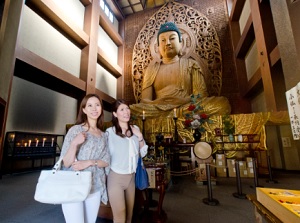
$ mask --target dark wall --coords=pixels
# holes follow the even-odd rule
[[[285,85],[286,90],[290,89],[297,85],[300,80],[300,32],[299,19],[300,1],[298,0],[293,3],[289,0],[284,1],[280,0],[274,0],[270,1],[276,34],[278,42],[278,45],[282,67],[284,73]]]
[[[289,8],[290,17],[291,23],[292,28],[295,41],[297,53],[298,53],[297,57],[300,64],[300,33],[299,18],[300,6],[300,2],[299,0],[292,3],[290,3],[288,8]]]
[[[1,2],[0,0],[0,28],[1,26],[2,20],[4,7],[5,1],[6,0],[2,0]]]
[[[235,67],[233,57],[233,52],[231,42],[231,38],[225,1],[221,0],[186,0],[179,3],[185,4],[197,10],[208,18],[214,26],[218,34],[221,46],[223,66],[223,83],[221,95],[228,98],[232,107],[232,113],[245,113],[250,112],[243,110],[244,106],[240,106],[244,103],[239,93]],[[134,14],[125,18],[125,54],[124,75],[126,86],[124,94],[126,99],[133,103],[135,103],[132,84],[131,71],[132,52],[137,37],[140,31],[148,20],[160,8],[153,9],[143,12]],[[208,11],[212,11],[209,14]]]

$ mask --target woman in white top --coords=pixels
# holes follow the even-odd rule
[[[92,171],[92,187],[89,196],[83,202],[69,203],[62,204],[63,213],[67,223],[95,223],[96,221],[101,201],[106,204],[108,199],[106,188],[106,180],[105,167],[108,168],[110,161],[110,156],[107,147],[107,140],[106,135],[102,132],[103,124],[103,109],[102,102],[98,95],[94,94],[88,94],[83,99],[80,106],[76,124],[70,128],[66,135],[62,148],[61,155],[63,158],[63,167],[65,170],[88,171]]]
[[[142,133],[138,127],[129,124],[130,118],[130,109],[128,103],[124,100],[120,99],[115,102],[115,104],[113,108],[112,121],[113,126],[107,129],[106,132],[108,139],[108,147],[111,158],[110,170],[107,181],[107,187],[109,200],[112,210],[114,223],[131,223],[135,197],[135,175],[139,154],[139,152],[143,158],[147,153],[148,146],[145,143]]]

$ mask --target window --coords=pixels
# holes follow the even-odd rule
[[[105,13],[109,19],[113,24],[114,21],[114,16],[113,14],[104,0],[100,0],[100,5],[102,9]]]

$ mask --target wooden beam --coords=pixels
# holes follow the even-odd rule
[[[97,95],[99,95],[100,98],[104,101],[110,105],[112,105],[116,100],[112,97],[102,91],[98,89],[95,90],[95,91]],[[109,109],[104,109],[107,110],[109,111]]]
[[[92,0],[80,0],[80,1],[85,7],[91,4],[92,2]]]
[[[76,88],[77,88],[82,91],[86,91],[86,82],[80,79],[69,73],[57,66],[53,64],[41,57],[35,54],[27,49],[23,47],[19,46],[16,51],[16,58],[32,66],[50,75],[51,76],[71,85]]]
[[[125,19],[125,17],[122,11],[119,7],[117,3],[115,1],[117,0],[110,0],[112,1],[107,1],[107,3],[110,8],[117,19],[119,21],[121,21]]]
[[[278,44],[271,52],[269,56],[270,58],[270,62],[272,67],[281,59],[280,52],[278,46]]]
[[[0,104],[4,106],[6,106],[6,101],[2,98],[0,96]]]
[[[93,93],[95,92],[96,79],[97,61],[98,34],[99,25],[98,25],[100,9],[99,1],[93,1],[91,5],[90,3],[85,9],[84,27],[84,31],[90,36],[89,41],[89,45],[85,47],[82,51],[81,55],[80,74],[80,78],[85,81],[87,85],[86,90],[86,94]]]
[[[119,35],[118,31],[115,30],[112,24],[106,15],[103,11],[104,10],[100,10],[100,14],[99,23],[100,25],[104,30],[107,33],[117,46],[119,46],[123,45],[123,38]]]
[[[270,63],[269,62],[264,31],[262,24],[261,14],[259,2],[255,0],[250,2],[250,6],[252,14],[254,30],[256,39],[257,47],[257,49],[259,53],[260,69],[261,69],[263,86],[264,91],[266,99],[266,105],[267,111],[273,112],[278,110],[277,109],[275,97],[275,90],[273,86],[270,67]]]
[[[29,7],[56,28],[60,30],[75,44],[81,48],[83,48],[88,45],[89,40],[89,36],[83,31],[81,27],[80,27],[67,17],[63,11],[56,5],[54,1],[50,0],[27,0],[25,4]]]
[[[248,82],[247,86],[243,93],[243,96],[248,98],[256,96],[258,92],[262,91],[263,89],[262,78],[261,71],[262,70],[258,69],[251,78]]]
[[[119,98],[125,98],[124,92],[125,94],[125,90],[124,85],[125,87],[124,81],[125,77],[124,76],[124,71],[123,69],[121,75],[117,80],[117,93],[116,97]],[[123,45],[118,47],[118,65],[122,68],[124,68],[125,54],[125,46]],[[125,23],[126,22],[123,21],[119,22],[119,32],[121,36],[124,36],[125,30],[124,25],[125,27]]]
[[[245,3],[245,0],[234,0],[232,7],[230,18],[231,21],[239,21],[240,17],[241,14]]]
[[[237,58],[244,58],[248,52],[255,39],[254,29],[253,27],[252,16],[250,15],[248,19],[242,34],[237,45],[235,50],[235,54]]]
[[[98,57],[97,57],[99,64],[103,66],[106,69],[113,75],[117,78],[121,77],[123,72],[122,68],[116,64],[111,63],[110,61],[110,57],[99,47],[98,48]]]

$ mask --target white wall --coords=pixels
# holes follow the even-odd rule
[[[105,93],[114,98],[116,98],[117,92],[117,79],[104,68],[100,65],[98,63],[96,73],[96,87]],[[118,47],[112,40],[105,32],[101,27],[99,27],[98,32],[98,45],[105,53],[110,58],[110,62],[113,64],[118,64]]]
[[[76,121],[77,111],[77,100],[70,97],[37,85],[14,76],[12,86],[11,95],[5,132],[6,131],[22,131],[61,134],[65,134],[65,128],[66,124],[71,124]],[[24,5],[19,37],[19,45],[29,50],[66,71],[79,78],[80,72],[81,54],[81,50],[53,27],[28,7]],[[57,4],[63,12],[65,16],[69,17],[79,28],[83,29],[85,8],[79,0],[53,0]],[[115,98],[117,82],[115,77],[98,65],[96,77],[96,88]],[[99,47],[106,51],[113,62],[117,64],[118,52],[118,48],[99,25]],[[111,121],[111,113],[104,111],[105,121]],[[118,23],[116,20],[113,26],[118,30]]]
[[[69,0],[53,0],[58,7],[59,5],[60,10],[64,13],[64,15],[68,17],[82,29],[83,29],[84,25],[84,20],[85,8],[83,4],[79,1]]]
[[[251,104],[252,112],[267,112],[266,104],[266,100],[264,92],[262,92],[257,95],[256,96],[256,97],[251,100]]]
[[[108,55],[111,60],[111,62],[117,64],[118,54],[118,47],[106,33],[101,27],[99,27],[98,32],[98,46]]]
[[[266,126],[266,134],[267,136],[266,141],[266,145],[268,149],[269,157],[270,155],[271,166],[272,168],[281,169],[283,168],[283,164],[284,160],[282,160],[281,155],[279,140],[280,140],[277,133],[277,126],[273,125],[269,126]]]
[[[297,148],[296,141],[294,141],[292,135],[291,126],[289,125],[282,125],[284,126],[280,126],[280,132],[282,143],[284,157],[285,163],[285,168],[288,170],[300,170],[299,150]],[[285,142],[291,142],[289,143],[283,143]]]
[[[22,131],[46,133],[65,134],[65,130],[66,124],[70,124],[76,122],[77,108],[77,100],[32,83],[17,77],[14,77],[13,82],[6,126],[6,131]]]
[[[117,79],[108,72],[108,71],[98,64],[97,66],[96,75],[96,88],[100,89],[105,93],[114,98],[116,98],[117,86]]]
[[[260,67],[260,62],[258,56],[257,45],[255,40],[252,44],[252,45],[247,53],[247,55],[245,57],[245,63],[247,75],[248,82],[249,81]]]
[[[250,3],[249,1],[251,0],[246,0],[244,6],[239,20],[240,32],[242,34],[244,30],[245,26],[251,12],[250,7]]]
[[[68,72],[74,76],[79,77],[80,71],[81,50],[60,33],[48,23],[40,17],[28,7],[24,6],[23,16],[20,28],[19,44],[24,47],[52,63]]]

